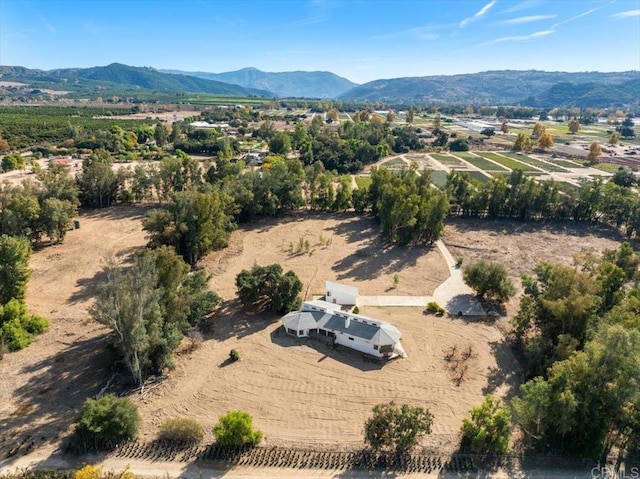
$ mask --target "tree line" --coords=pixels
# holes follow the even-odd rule
[[[513,170],[508,177],[497,176],[480,185],[472,181],[468,173],[452,170],[447,179],[447,188],[451,196],[452,212],[463,216],[518,219],[525,220],[557,220],[561,221],[602,222],[620,229],[630,238],[640,234],[640,197],[633,188],[634,181],[627,181],[628,175],[620,174],[611,181],[605,182],[600,178],[584,183],[574,191],[561,191],[558,183],[552,180],[540,181],[526,177],[521,170]]]
[[[533,276],[523,276],[525,294],[521,299],[519,313],[513,318],[512,339],[524,362],[528,381],[520,387],[520,395],[511,402],[515,422],[523,433],[524,445],[535,450],[549,450],[604,457],[614,448],[627,452],[638,449],[640,434],[640,291],[637,286],[639,257],[626,242],[616,250],[606,251],[600,258],[589,254],[579,259],[573,267],[540,262]]]

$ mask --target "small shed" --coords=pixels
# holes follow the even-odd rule
[[[329,281],[325,281],[325,301],[335,304],[344,305],[355,305],[359,294],[358,289],[359,288]]]

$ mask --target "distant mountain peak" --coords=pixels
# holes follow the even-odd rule
[[[249,88],[254,88],[271,91],[282,97],[323,98],[336,98],[358,85],[331,72],[318,71],[265,72],[254,67],[247,67],[236,71],[219,73],[197,72],[190,72],[175,70],[159,70],[168,73],[186,75],[240,85]]]

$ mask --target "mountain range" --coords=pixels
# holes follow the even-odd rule
[[[266,97],[273,96],[272,92],[258,89],[248,88],[226,82],[210,80],[184,75],[169,75],[147,67],[134,67],[117,63],[102,67],[57,69],[48,71],[9,66],[0,66],[0,79],[27,83],[36,82],[39,87],[46,86],[52,89],[66,89],[70,87],[87,86],[102,86],[111,88],[126,87],[141,90],[147,90],[163,92],[190,92],[234,96],[253,96]]]
[[[348,101],[365,101],[395,103],[448,104],[460,103],[477,104],[518,104],[542,107],[570,106],[593,107],[621,106],[640,103],[638,92],[639,71],[617,72],[613,73],[593,72],[570,73],[566,72],[548,72],[533,70],[524,71],[505,70],[467,74],[401,78],[372,81],[354,88],[339,98]]]
[[[185,75],[239,85],[248,88],[267,90],[282,98],[310,98],[335,99],[358,85],[331,72],[317,71],[310,72],[304,71],[282,72],[265,72],[255,68],[246,68],[235,71],[222,73],[190,72],[175,70],[158,70],[165,73]]]
[[[545,108],[574,106],[598,108],[615,107],[640,107],[640,71],[614,72],[558,72],[501,70],[468,74],[382,79],[358,85],[330,72],[290,72],[270,73],[251,68],[225,73],[183,72],[176,70],[161,71],[147,67],[134,67],[116,63],[104,67],[59,69],[47,71],[0,65],[0,80],[28,83],[31,87],[76,91],[83,87],[82,94],[123,90],[128,94],[132,93],[149,95],[159,92],[171,94],[197,93],[233,96],[316,98],[346,101],[397,104],[427,104],[519,105]]]

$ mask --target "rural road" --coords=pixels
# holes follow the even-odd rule
[[[78,469],[88,464],[99,465],[106,471],[121,472],[128,469],[138,477],[144,478],[219,479],[252,479],[256,478],[277,479],[328,479],[332,478],[347,479],[369,479],[373,478],[388,479],[426,479],[437,478],[441,479],[471,477],[475,479],[488,478],[504,479],[513,478],[542,479],[577,479],[615,476],[606,476],[604,471],[596,471],[594,475],[590,469],[529,469],[525,471],[502,470],[486,471],[475,471],[467,473],[450,473],[443,471],[437,471],[430,473],[399,473],[392,471],[338,470],[248,467],[242,466],[226,467],[212,467],[202,464],[106,458],[98,456],[84,456],[82,460],[53,455],[49,456],[43,455],[40,450],[31,454],[12,460],[0,461],[0,476],[25,469],[47,470],[56,469]]]

